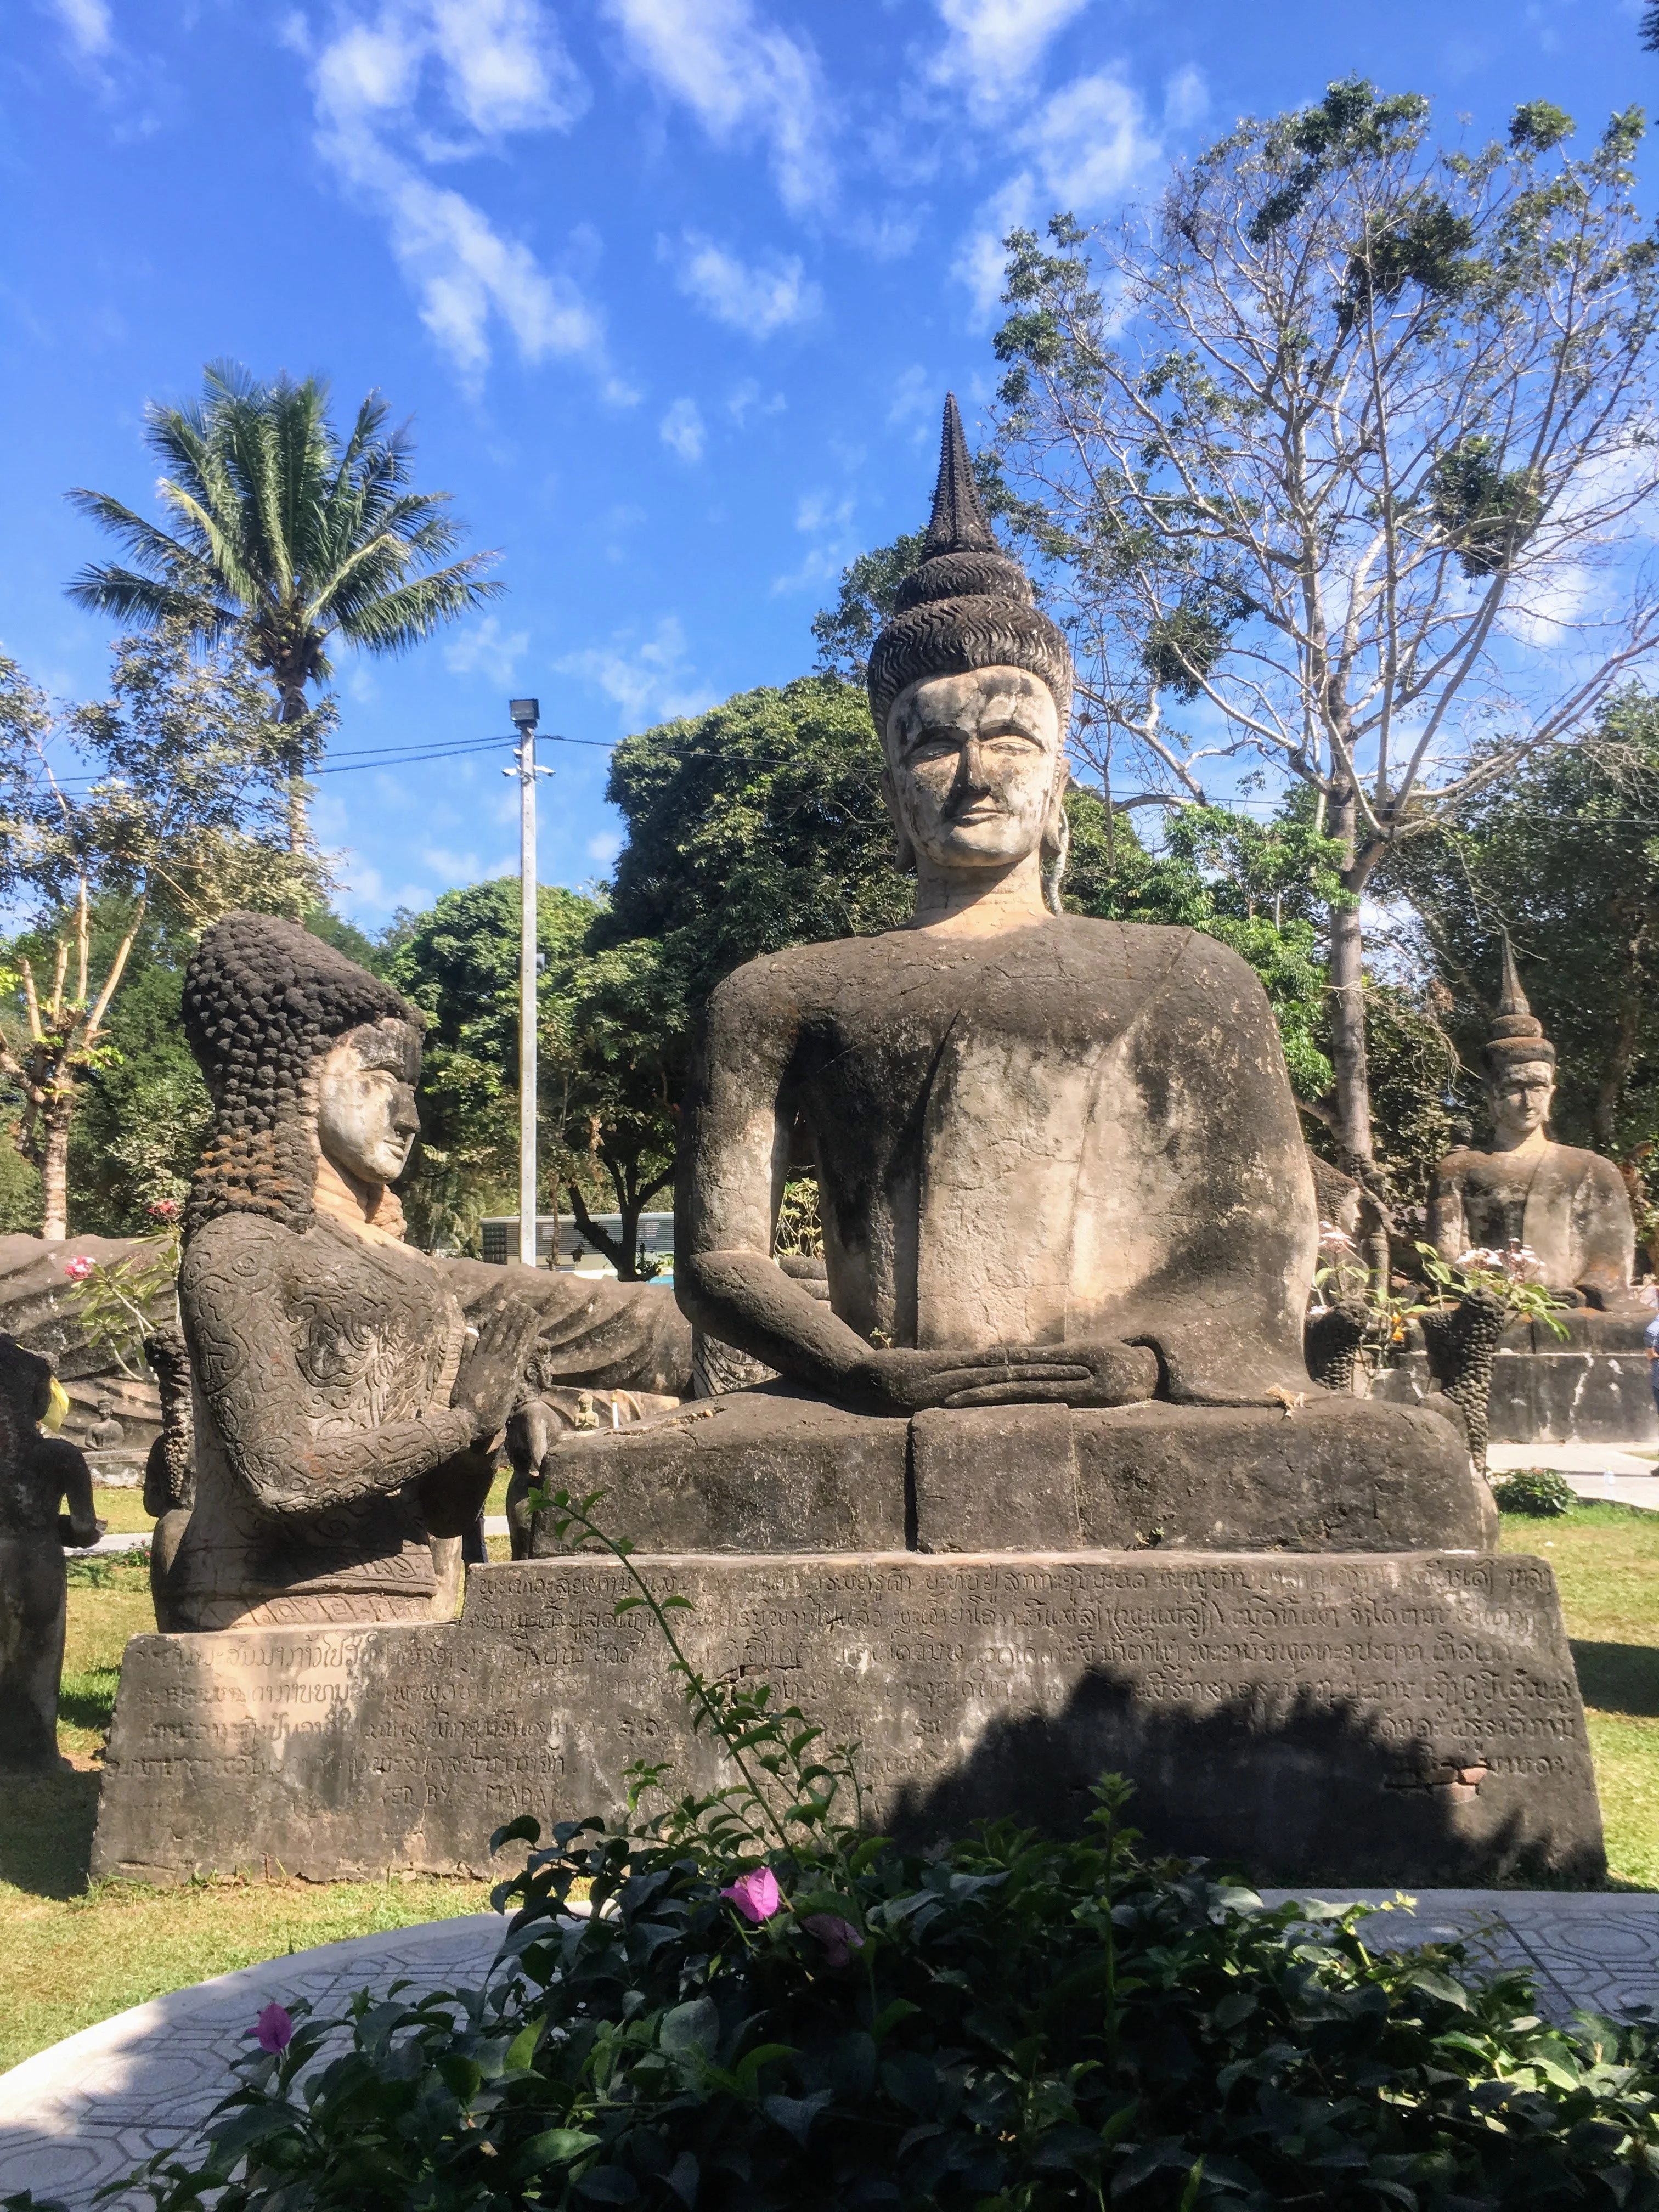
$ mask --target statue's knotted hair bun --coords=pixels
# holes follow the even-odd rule
[[[922,562],[899,588],[894,617],[878,635],[866,680],[872,714],[884,744],[891,706],[904,689],[919,681],[1002,665],[1023,669],[1044,682],[1055,700],[1062,739],[1069,725],[1073,684],[1073,662],[1063,633],[1035,604],[1031,585],[1020,562],[997,544],[974,480],[955,396],[946,395],[942,431],[940,464]]]

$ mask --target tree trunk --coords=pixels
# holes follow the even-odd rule
[[[67,1163],[73,1100],[73,1090],[66,1073],[62,1074],[48,1096],[40,1115],[41,1170],[44,1200],[41,1236],[48,1241],[67,1238]]]
[[[620,1279],[631,1279],[624,1263],[631,1264],[625,1233],[622,1237],[614,1237],[592,1220],[579,1186],[573,1181],[571,1185],[572,1212],[580,1238],[600,1251],[617,1268]],[[625,1213],[623,1225],[625,1232],[628,1225]]]
[[[1328,998],[1335,1097],[1333,1131],[1341,1152],[1369,1163],[1374,1157],[1364,1024],[1362,923],[1358,902],[1374,862],[1357,851],[1355,799],[1352,793],[1331,799],[1328,833],[1345,845],[1345,863],[1340,872],[1341,884],[1353,902],[1331,908]]]
[[[303,760],[298,741],[284,750],[284,762],[289,784],[289,848],[291,854],[298,854],[305,849],[307,829],[303,779]],[[285,727],[304,721],[306,710],[303,685],[283,683],[281,687],[281,722]]]

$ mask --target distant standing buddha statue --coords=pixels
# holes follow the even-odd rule
[[[1471,1249],[1525,1245],[1537,1256],[1539,1279],[1559,1297],[1613,1314],[1630,1308],[1635,1230],[1626,1189],[1614,1164],[1595,1152],[1553,1142],[1547,1131],[1556,1085],[1555,1051],[1527,1003],[1505,937],[1499,1010],[1485,1050],[1485,1097],[1496,1141],[1491,1152],[1461,1146],[1441,1161],[1431,1188],[1428,1222],[1430,1239],[1444,1259],[1454,1263]]]

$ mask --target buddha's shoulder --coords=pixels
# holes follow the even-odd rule
[[[1610,1188],[1616,1186],[1620,1194],[1627,1195],[1626,1187],[1616,1164],[1604,1156],[1587,1149],[1556,1144],[1550,1147],[1556,1168],[1577,1181],[1594,1182]]]
[[[1066,914],[1032,926],[991,934],[953,937],[935,931],[908,929],[795,946],[757,957],[724,980],[715,996],[728,1007],[842,998],[923,975],[934,977],[990,970],[1060,978],[1085,975],[1095,980],[1152,985],[1181,968],[1203,976],[1252,978],[1248,964],[1219,942],[1186,927],[1117,922]]]

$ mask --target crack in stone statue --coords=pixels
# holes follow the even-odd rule
[[[461,1535],[482,1507],[507,1419],[530,1378],[679,1394],[689,1380],[690,1334],[660,1291],[432,1259],[407,1247],[392,1182],[404,1170],[419,1124],[413,1091],[420,1066],[418,1017],[398,994],[292,922],[236,914],[208,932],[185,975],[185,1025],[216,1105],[216,1126],[189,1199],[179,1295],[195,1383],[196,1500],[156,1595],[161,1614],[174,1629],[450,1618],[459,1590]]]

